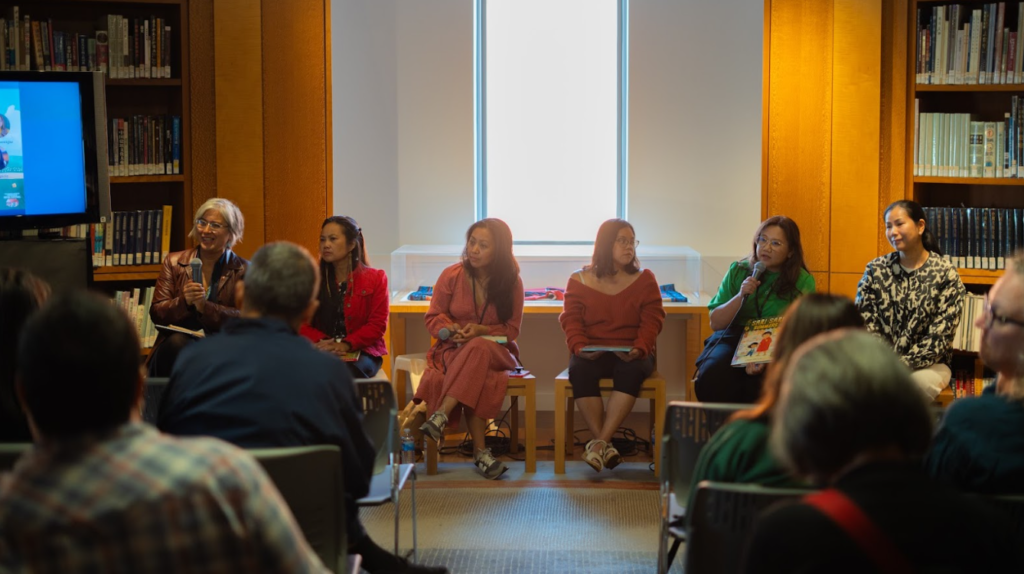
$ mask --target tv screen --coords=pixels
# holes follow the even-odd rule
[[[98,223],[109,214],[109,181],[107,176],[106,119],[103,74],[98,72],[0,72],[0,229],[21,229],[59,227],[82,223]]]

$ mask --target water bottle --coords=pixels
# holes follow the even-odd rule
[[[401,443],[401,464],[415,464],[415,442],[409,428],[404,428]]]

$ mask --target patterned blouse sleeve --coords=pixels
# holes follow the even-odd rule
[[[888,335],[884,331],[884,324],[881,320],[880,315],[882,313],[878,279],[875,275],[876,266],[873,262],[869,262],[858,285],[855,303],[864,321],[867,330],[885,337]]]
[[[934,295],[937,300],[937,314],[931,322],[928,332],[913,345],[903,357],[905,362],[913,369],[920,369],[946,361],[958,326],[961,320],[962,306],[962,298],[966,290],[955,269],[949,267],[942,275],[941,283],[935,287]]]

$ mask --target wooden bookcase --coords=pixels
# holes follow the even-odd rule
[[[180,173],[171,175],[111,176],[110,181],[111,211],[126,211],[160,209],[164,204],[173,206],[170,251],[180,250],[186,247],[192,212],[190,137],[188,0],[24,0],[20,2],[0,1],[0,17],[11,18],[12,7],[18,6],[20,19],[29,16],[32,21],[50,22],[53,30],[84,35],[95,38],[95,32],[105,29],[106,16],[110,14],[120,15],[128,19],[158,17],[171,27],[170,42],[170,60],[171,78],[112,78],[108,76],[106,82],[106,106],[108,118],[124,118],[136,115],[180,117]],[[159,275],[160,265],[134,265],[95,268],[91,278],[93,282],[133,283],[104,285],[103,290],[112,290],[153,283]],[[31,59],[32,70],[36,69],[36,61]]]
[[[998,3],[979,0],[910,0],[908,17],[907,100],[906,104],[907,134],[906,151],[907,196],[927,207],[1024,208],[1024,178],[945,177],[914,175],[915,154],[915,100],[919,101],[919,112],[956,113],[970,113],[975,120],[989,122],[1003,122],[1004,112],[1011,111],[1011,97],[1017,95],[1020,101],[1019,105],[1024,105],[1024,85],[1019,78],[1012,84],[917,84],[917,65],[920,46],[917,37],[918,8],[929,9],[933,7],[959,5],[972,9]],[[966,268],[959,270],[963,282],[971,288],[986,289],[1002,275],[1002,271]],[[1016,32],[1018,11],[1018,2],[1005,2],[1004,27]],[[970,20],[969,10],[965,17]]]
[[[915,101],[919,102],[919,112],[927,112],[972,114],[972,120],[991,122],[1003,122],[1005,112],[1011,112],[1011,96],[1018,95],[1018,105],[1024,105],[1024,78],[1015,78],[1014,83],[1000,84],[918,84],[917,71],[918,58],[921,46],[917,36],[918,10],[941,6],[959,5],[967,8],[965,16],[970,21],[970,11],[996,2],[977,0],[909,0],[908,5],[907,25],[908,29],[906,124],[906,196],[928,207],[1024,208],[1024,178],[949,177],[914,175],[915,154]],[[980,293],[985,291],[1002,276],[1003,271],[968,268],[960,268],[959,275],[969,291]],[[975,352],[955,351],[956,361],[963,367],[965,361],[971,361],[975,383],[979,385],[984,373],[984,366]],[[1003,28],[1015,32],[1018,24],[1018,2],[1005,2]],[[1024,29],[1021,35],[1017,42],[1024,41]]]

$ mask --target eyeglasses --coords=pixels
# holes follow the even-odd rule
[[[197,228],[201,228],[208,227],[214,231],[218,231],[229,228],[224,224],[216,222],[211,222],[201,218],[195,220],[195,224]]]
[[[990,329],[995,321],[1003,325],[1010,324],[1015,325],[1020,327],[1024,327],[1024,321],[998,314],[990,305],[988,295],[986,294],[984,305],[985,320],[984,329]]]
[[[634,248],[638,246],[640,242],[639,240],[631,240],[625,237],[619,237],[615,239],[615,243],[622,247],[634,247]]]
[[[762,235],[757,237],[757,245],[763,247],[770,244],[773,249],[779,249],[785,246],[785,243],[778,240],[770,240],[766,236]]]

